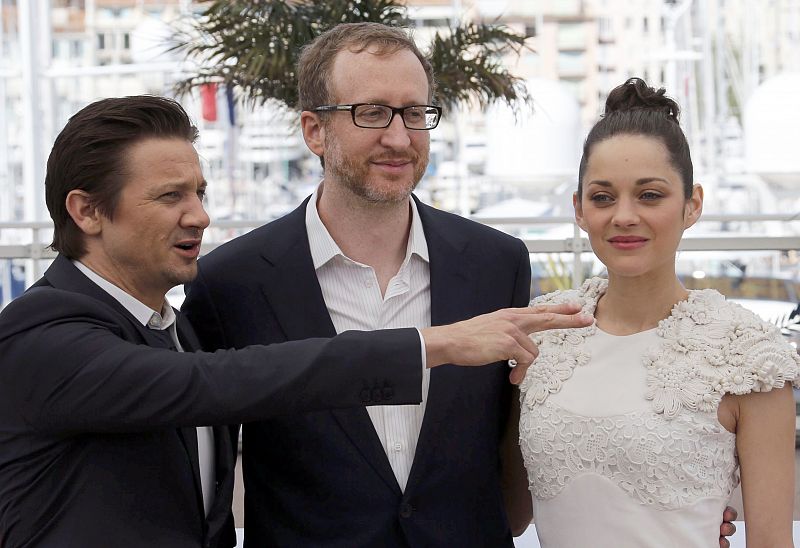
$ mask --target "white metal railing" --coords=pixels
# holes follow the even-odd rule
[[[592,252],[588,239],[584,237],[571,216],[547,217],[475,218],[476,221],[513,233],[519,233],[526,228],[542,225],[562,226],[567,225],[574,227],[572,236],[567,238],[549,238],[520,236],[531,253],[564,253],[573,255],[572,284],[576,286],[582,282],[581,253]],[[680,251],[781,251],[800,250],[800,235],[783,236],[753,235],[744,235],[740,232],[708,236],[692,236],[691,229],[681,242]],[[55,258],[55,253],[48,248],[52,223],[48,221],[36,222],[0,222],[0,242],[8,239],[1,236],[4,231],[29,231],[30,237],[26,239],[14,238],[25,243],[0,244],[0,259],[24,259],[32,261],[32,268],[28,269],[30,282],[40,277],[44,267],[44,260]],[[264,220],[215,221],[208,230],[202,248],[204,254],[232,238],[264,224]],[[762,223],[771,222],[796,224],[798,234],[800,234],[800,213],[741,215],[705,215],[701,218],[700,223]]]

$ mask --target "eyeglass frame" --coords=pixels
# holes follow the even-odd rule
[[[353,104],[329,105],[321,105],[310,110],[313,112],[329,112],[350,111],[354,126],[365,129],[385,129],[389,127],[394,119],[395,115],[399,114],[405,128],[410,130],[419,131],[429,131],[436,128],[441,119],[442,113],[442,108],[434,105],[410,105],[403,107],[394,107],[387,105],[376,103],[357,103]],[[367,126],[359,125],[356,121],[355,114],[356,108],[361,106],[372,106],[383,107],[391,110],[391,115],[385,126]],[[429,128],[419,128],[409,127],[406,123],[403,113],[407,108],[422,107],[435,110],[437,114],[436,124]]]

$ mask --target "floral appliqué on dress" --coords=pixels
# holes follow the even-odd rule
[[[671,314],[655,328],[660,341],[641,358],[647,370],[644,398],[650,402],[650,412],[635,412],[607,417],[587,417],[571,413],[548,401],[548,395],[558,393],[577,367],[591,366],[585,339],[596,333],[595,325],[578,329],[554,330],[532,336],[541,351],[520,387],[521,397],[520,443],[532,493],[541,500],[556,496],[574,478],[584,474],[596,474],[609,478],[641,504],[667,509],[679,508],[705,497],[727,497],[738,483],[735,436],[720,425],[716,413],[723,395],[767,391],[796,380],[800,371],[800,357],[783,339],[779,331],[740,306],[729,302],[715,290],[697,290],[673,307]],[[607,280],[595,278],[586,281],[580,289],[558,292],[536,298],[532,304],[581,303],[583,313],[593,314],[598,300],[606,290]]]
[[[646,398],[652,401],[653,410],[669,419],[675,418],[681,409],[706,412],[715,411],[725,393],[743,394],[781,388],[787,380],[799,387],[800,356],[786,345],[777,328],[761,320],[751,312],[736,304],[729,302],[716,290],[690,290],[688,299],[677,303],[673,308],[670,316],[658,323],[657,334],[664,340],[661,345],[650,350],[644,358],[644,365],[648,368]],[[584,338],[594,334],[597,327],[593,325],[579,329],[553,330],[533,335],[533,339],[542,351],[519,388],[524,394],[523,401],[529,405],[543,403],[549,394],[558,392],[576,367],[588,364],[591,358],[583,347]],[[583,313],[593,314],[598,300],[607,287],[607,279],[593,278],[586,281],[580,289],[552,293],[535,299],[531,304],[581,303]]]

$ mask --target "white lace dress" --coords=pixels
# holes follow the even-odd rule
[[[627,336],[613,336],[595,327],[552,331],[533,336],[541,351],[521,386],[520,444],[534,501],[534,517],[542,548],[603,547],[623,548],[664,547],[684,548],[717,546],[722,512],[739,478],[734,436],[718,422],[717,409],[724,393],[743,394],[753,391],[767,391],[799,378],[800,358],[776,329],[713,290],[691,291],[655,329]],[[584,312],[593,313],[598,299],[606,289],[607,281],[596,277],[586,282],[580,290],[557,292],[535,299],[535,303],[581,302]]]

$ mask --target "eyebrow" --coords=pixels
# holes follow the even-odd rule
[[[177,190],[184,191],[195,186],[191,181],[169,181],[161,184],[155,188],[151,189],[152,193],[156,195],[160,194],[161,192]],[[207,180],[203,179],[197,189],[200,190],[206,190],[208,186]]]
[[[665,179],[657,177],[646,177],[635,180],[635,185],[639,186],[654,182],[661,182],[667,184],[670,182]],[[605,180],[592,180],[586,185],[596,185],[604,187],[610,187],[614,185],[610,182]]]

